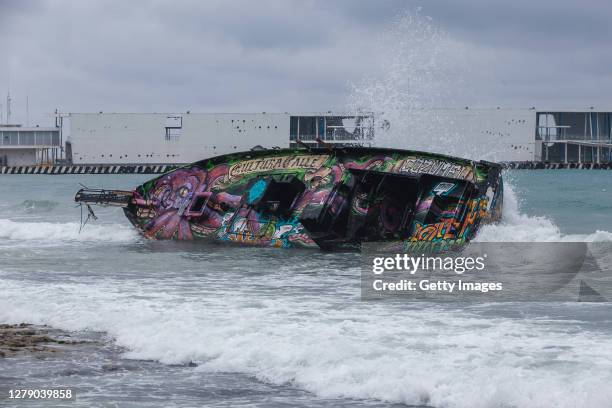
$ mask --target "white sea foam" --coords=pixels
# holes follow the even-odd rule
[[[6,219],[0,219],[0,239],[6,239],[14,241],[42,241],[50,243],[56,242],[81,241],[116,242],[127,242],[136,240],[138,236],[134,229],[120,224],[92,224],[88,225],[79,232],[80,224],[72,222],[61,223],[41,222],[25,222]]]
[[[0,301],[0,322],[45,324],[68,330],[93,330],[107,332],[119,345],[127,348],[126,358],[155,360],[168,364],[198,362],[197,370],[244,373],[274,384],[291,384],[324,397],[360,398],[439,407],[606,407],[612,406],[612,351],[609,347],[610,330],[595,331],[582,329],[578,321],[549,318],[507,318],[495,313],[483,314],[477,309],[453,309],[430,305],[398,306],[357,302],[357,287],[353,294],[292,296],[276,290],[274,296],[241,287],[229,271],[220,278],[210,277],[160,279],[148,275],[145,267],[141,280],[105,279],[84,284],[71,281],[57,283],[4,280]],[[563,235],[551,220],[522,214],[511,184],[506,182],[503,223],[483,228],[483,236],[499,241],[587,240],[610,239],[610,232],[599,232],[588,235]],[[82,239],[77,224],[27,223],[0,220],[0,238],[35,240],[53,237],[60,240]],[[258,284],[277,288],[298,285],[307,277],[270,271],[258,278]],[[132,231],[120,225],[90,225],[91,239],[117,239],[117,230],[123,231],[125,240],[135,239]],[[317,285],[351,285],[351,279],[334,280],[335,271],[327,270],[313,278]],[[231,268],[253,268],[251,262],[237,259]],[[607,305],[580,305],[596,312]],[[350,270],[354,275],[353,283],[358,280],[359,270]]]
[[[329,298],[298,299],[280,296],[259,298],[258,307],[253,307],[254,298],[244,303],[245,294],[225,290],[221,296],[208,293],[187,302],[166,285],[114,284],[58,284],[30,285],[25,292],[22,283],[8,282],[0,299],[0,321],[43,323],[70,330],[94,329],[107,331],[122,346],[129,348],[127,358],[159,360],[164,363],[199,362],[199,370],[245,373],[275,384],[290,383],[324,397],[370,398],[410,404],[425,404],[438,407],[609,407],[612,403],[612,352],[607,334],[579,330],[573,321],[531,320],[485,317],[466,310],[447,310],[434,306],[396,308],[344,300],[343,306],[331,304]]]
[[[229,264],[222,278],[192,277],[166,279],[149,276],[145,266],[137,280],[113,279],[113,275],[80,284],[78,270],[71,280],[57,283],[3,279],[0,300],[0,322],[46,324],[66,330],[93,330],[107,332],[119,345],[127,348],[126,358],[157,360],[168,364],[198,362],[200,370],[244,373],[274,384],[291,384],[324,397],[362,398],[439,407],[607,407],[612,406],[612,350],[609,346],[611,329],[589,330],[582,328],[579,321],[549,318],[506,318],[497,313],[482,314],[478,308],[454,310],[431,305],[398,306],[357,302],[358,287],[352,294],[291,296],[278,289],[272,297],[266,292],[249,291],[249,279],[233,280]],[[511,184],[506,182],[503,223],[483,227],[480,238],[498,241],[611,240],[609,231],[585,235],[563,235],[550,219],[522,214]],[[126,242],[136,239],[136,234],[128,227],[121,225],[90,225],[79,235],[77,223],[20,222],[0,219],[0,238],[18,241],[56,240],[62,242],[85,240]],[[278,288],[296,286],[307,277],[269,271],[258,277],[258,284]],[[354,279],[333,280],[334,269],[313,277],[318,285],[350,285],[358,280],[359,270],[343,271],[354,275]],[[603,315],[608,305],[575,305]],[[237,259],[231,268],[255,268],[250,261]],[[246,282],[247,290],[238,284]]]
[[[482,226],[475,241],[490,242],[589,242],[612,241],[612,232],[604,231],[599,231],[589,234],[562,234],[558,226],[553,221],[548,218],[539,216],[530,216],[520,212],[519,207],[519,203],[513,187],[510,182],[505,181],[504,187],[503,208],[502,221],[497,224],[493,224]]]

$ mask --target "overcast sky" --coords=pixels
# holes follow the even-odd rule
[[[397,1],[393,0],[359,0],[131,1],[0,0],[0,91],[4,120],[6,116],[5,96],[10,84],[15,120],[25,122],[26,94],[29,98],[31,123],[50,124],[49,113],[56,108],[66,112],[110,111],[131,112],[209,112],[312,111],[342,110],[363,103],[364,95],[375,89],[374,103],[383,103],[395,84],[413,105],[505,107],[561,107],[612,106],[612,2],[545,0],[536,1],[448,0]]]

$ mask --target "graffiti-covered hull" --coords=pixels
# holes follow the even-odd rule
[[[365,242],[399,242],[404,245],[442,248],[449,245],[462,244],[473,238],[482,222],[496,221],[501,217],[502,199],[501,167],[493,163],[472,161],[428,153],[389,149],[361,148],[315,148],[254,151],[219,156],[185,166],[148,181],[130,192],[107,190],[81,190],[74,199],[79,203],[122,206],[129,220],[146,238],[187,240],[202,239],[274,247],[316,247],[328,250],[354,248]]]

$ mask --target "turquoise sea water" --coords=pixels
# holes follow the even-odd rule
[[[612,231],[612,171],[556,170],[518,170],[508,172],[506,178],[513,187],[519,202],[519,208],[521,212],[530,215],[548,217],[557,225],[562,232],[568,234],[582,234],[589,233],[599,230]]]

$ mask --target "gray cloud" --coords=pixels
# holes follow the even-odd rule
[[[431,24],[445,32],[443,54],[430,57],[439,60],[441,83],[449,88],[441,102],[463,105],[512,106],[586,106],[607,104],[612,83],[610,72],[612,33],[607,24],[612,20],[612,6],[604,2],[534,1],[518,0],[511,2],[431,0],[424,2],[394,0],[280,1],[164,1],[134,2],[121,1],[87,2],[65,0],[15,1],[0,0],[0,43],[4,63],[0,65],[0,94],[5,95],[9,79],[17,119],[24,121],[25,95],[29,95],[32,121],[49,124],[49,113],[56,107],[64,111],[302,111],[345,109],[351,83],[360,83],[364,77],[376,79],[388,74],[389,51],[383,41],[410,48],[418,33],[411,33],[411,27],[393,32],[398,15],[422,5],[421,16],[431,16]],[[420,67],[409,67],[415,77]]]
[[[608,44],[612,38],[612,31],[609,27],[609,22],[612,15],[612,5],[607,2],[590,0],[578,1],[561,0],[555,1],[516,0],[509,2],[478,0],[467,0],[459,2],[451,2],[439,0],[431,0],[428,4],[435,12],[436,20],[443,26],[465,39],[478,44],[488,44],[523,49],[527,48],[540,49],[544,45],[560,47],[576,47]]]

